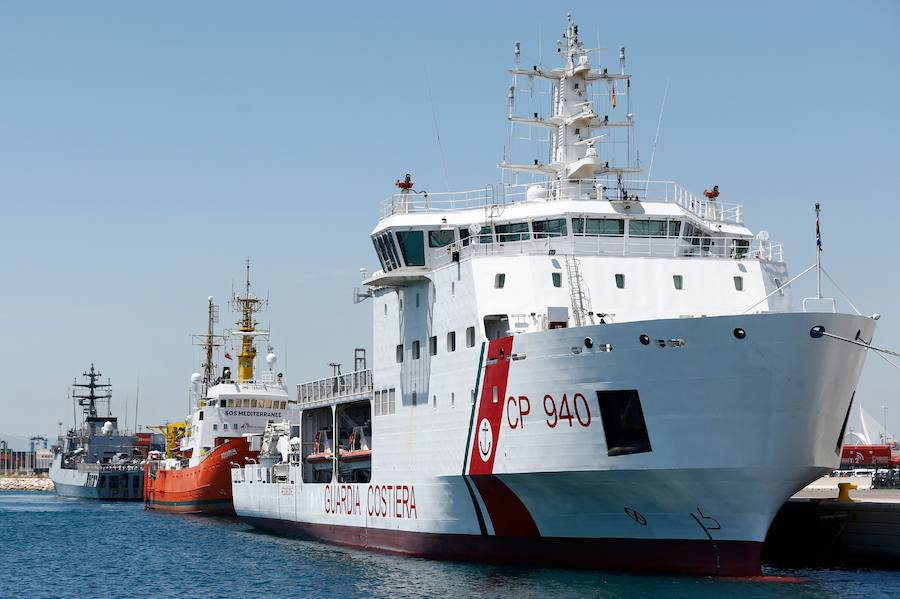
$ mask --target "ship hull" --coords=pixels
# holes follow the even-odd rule
[[[231,473],[232,463],[243,464],[255,456],[255,452],[251,452],[246,438],[236,438],[219,445],[198,465],[187,468],[170,470],[154,468],[155,464],[149,463],[145,466],[144,499],[146,508],[158,510],[182,513],[212,515],[234,515],[231,486]]]
[[[86,470],[60,467],[61,458],[57,455],[50,469],[49,475],[57,495],[64,497],[113,501],[138,501],[142,499],[143,493],[143,478],[140,472],[133,469],[102,471],[98,465],[96,469]]]
[[[424,397],[468,397],[459,381],[476,381],[476,402],[409,404],[399,392],[406,415],[374,417],[372,483],[304,483],[302,466],[292,466],[282,483],[264,466],[249,466],[232,474],[237,515],[260,529],[361,548],[424,557],[675,574],[749,576],[761,574],[761,547],[775,513],[791,495],[838,464],[841,439],[866,350],[841,341],[811,337],[810,328],[819,325],[841,337],[872,339],[873,319],[846,315],[793,313],[664,320],[591,326],[507,337],[486,342],[468,369],[430,366]],[[647,439],[616,444],[604,408],[605,392],[633,391],[640,402]],[[628,421],[632,434],[635,421],[624,413],[615,416]]]
[[[714,548],[708,541],[672,539],[596,538],[561,538],[543,537],[527,539],[520,538],[414,532],[317,524],[308,522],[289,522],[268,518],[247,517],[242,519],[260,530],[283,536],[325,542],[340,546],[391,554],[432,559],[534,567],[554,567],[644,573],[690,575],[759,576],[762,546],[761,542],[729,541],[718,542]]]

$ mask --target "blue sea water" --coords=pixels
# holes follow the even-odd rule
[[[800,578],[791,582],[779,579],[745,581],[692,577],[650,577],[556,569],[515,568],[461,563],[450,563],[382,555],[262,534],[237,520],[176,515],[145,511],[139,502],[115,503],[60,498],[48,493],[0,492],[0,597],[28,598],[35,597],[325,597],[347,599],[358,597],[509,597],[513,599],[583,597],[606,599],[633,597],[726,597],[733,599],[756,597],[804,598],[809,597],[900,597],[900,572],[857,570],[766,570],[769,575]]]

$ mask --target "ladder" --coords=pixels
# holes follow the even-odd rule
[[[584,288],[583,281],[580,271],[580,264],[578,260],[575,256],[565,255],[565,261],[568,279],[571,302],[575,326],[584,326],[589,318],[593,325],[593,314],[591,309],[590,298]]]

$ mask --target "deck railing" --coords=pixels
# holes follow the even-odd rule
[[[628,237],[591,235],[574,235],[492,243],[473,242],[463,246],[456,244],[431,251],[431,267],[436,268],[452,262],[454,253],[458,252],[460,260],[470,257],[487,256],[544,255],[551,253],[562,255],[589,256],[686,257],[714,259],[754,259],[779,263],[784,261],[783,243],[744,237],[702,237],[680,238]]]
[[[298,401],[301,406],[326,401],[335,401],[343,398],[361,395],[371,394],[373,387],[372,369],[367,369],[338,375],[297,385]]]
[[[396,214],[448,212],[507,205],[529,201],[568,200],[586,201],[597,200],[629,202],[640,201],[674,203],[700,218],[714,222],[739,224],[743,222],[743,207],[739,204],[722,202],[693,194],[673,181],[624,181],[621,186],[614,180],[599,181],[559,181],[514,185],[501,184],[462,192],[411,192],[392,195],[381,203],[380,219]]]

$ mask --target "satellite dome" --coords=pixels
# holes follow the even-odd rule
[[[271,367],[276,363],[277,359],[276,355],[272,352],[271,352],[267,354],[266,359],[266,363]]]
[[[214,298],[212,297],[214,296],[208,296],[208,301],[211,302],[212,302]]]
[[[765,242],[769,240],[769,235],[768,231],[764,230],[762,230],[757,233],[756,238],[760,241]]]
[[[202,379],[202,375],[196,372],[191,375],[191,382],[197,384],[195,383],[199,383]]]
[[[471,236],[472,235],[476,235],[480,233],[482,228],[480,224],[476,223],[473,223],[469,225],[468,230]]]

